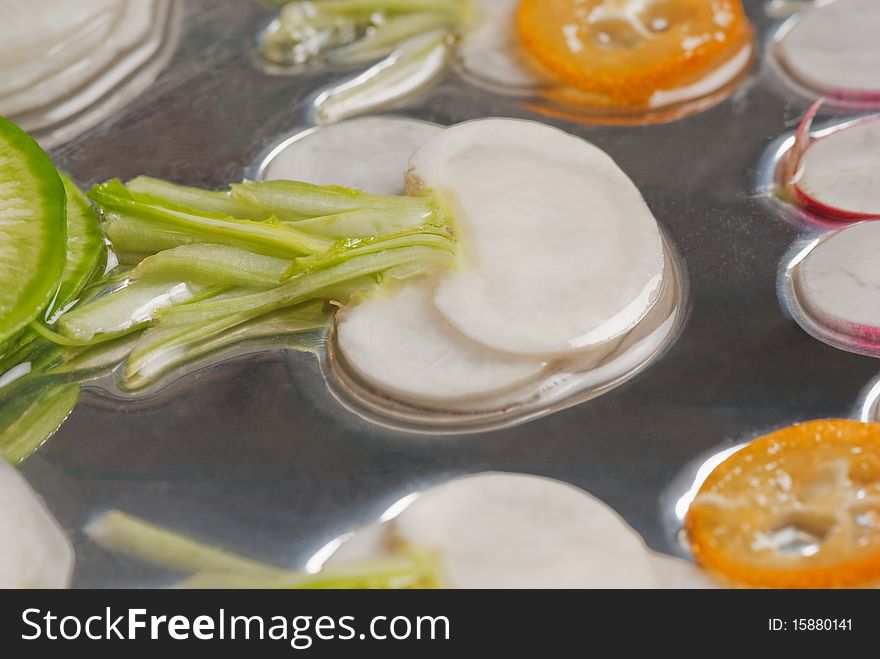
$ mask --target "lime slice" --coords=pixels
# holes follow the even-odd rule
[[[106,256],[106,247],[97,214],[87,198],[69,178],[63,175],[61,176],[67,196],[67,230],[66,261],[58,291],[47,315],[51,323],[51,317],[65,310],[74,301],[91,278],[104,264]]]
[[[0,345],[34,320],[49,303],[56,291],[66,258],[66,199],[63,184],[51,161],[34,140],[8,120],[0,118]]]

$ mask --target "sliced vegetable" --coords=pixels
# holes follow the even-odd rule
[[[880,222],[862,222],[825,236],[797,265],[795,281],[797,298],[809,314],[822,325],[855,340],[854,345],[880,343],[880,260],[877,256],[880,248]]]
[[[0,457],[13,465],[18,465],[39,449],[46,440],[54,434],[73,410],[78,402],[80,388],[79,384],[59,384],[50,379],[44,384],[40,383],[18,392],[14,400],[4,396],[3,404],[0,410]]]
[[[533,380],[544,370],[545,364],[539,360],[487,350],[458,333],[439,313],[432,303],[432,288],[427,281],[407,283],[401,290],[387,290],[341,312],[338,322],[338,344],[349,365],[364,379],[379,391],[391,393],[397,399],[428,406],[439,405],[448,407],[452,404],[477,400],[509,390]]]
[[[118,179],[94,186],[89,194],[90,198],[106,210],[157,223],[160,227],[188,234],[191,242],[207,242],[248,248],[259,253],[283,258],[295,255],[309,254],[326,250],[331,243],[302,233],[287,225],[273,222],[263,222],[217,215],[201,214],[163,207],[160,201],[143,194],[130,191]]]
[[[776,46],[777,55],[788,72],[802,84],[821,95],[840,101],[880,104],[880,44],[876,38],[877,28],[880,23],[880,5],[873,0],[837,0],[832,3],[818,3],[814,6],[800,7],[802,13]]]
[[[396,248],[355,257],[327,269],[299,274],[275,289],[244,294],[216,300],[207,300],[178,307],[160,316],[156,326],[145,332],[126,365],[124,373],[126,380],[136,381],[142,376],[141,371],[173,349],[183,349],[194,342],[207,340],[262,315],[324,296],[328,288],[369,275],[375,275],[406,263],[418,263],[427,269],[448,266],[451,252],[430,247],[414,246]]]
[[[271,211],[280,220],[295,221],[301,219],[332,216],[341,213],[368,210],[379,210],[391,212],[416,213],[437,213],[437,208],[430,198],[383,196],[337,186],[319,186],[301,182],[284,180],[284,181],[244,182],[230,186],[233,197]]]
[[[124,186],[132,192],[148,196],[172,209],[217,215],[227,217],[254,219],[269,219],[271,213],[233,197],[229,191],[209,191],[177,184],[146,176],[140,176],[127,182]]]
[[[126,389],[135,390],[150,386],[177,367],[194,362],[202,357],[246,342],[263,339],[278,339],[285,336],[322,330],[328,326],[329,318],[324,309],[323,300],[273,312],[227,331],[201,340],[196,340],[182,348],[172,347],[163,352],[159,350],[152,351],[139,363],[137,372],[130,372],[122,384]],[[162,344],[159,334],[163,332],[172,333],[179,329],[172,316],[163,320],[153,329],[150,339],[155,344]],[[133,346],[129,346],[128,351],[123,357],[127,356]],[[362,283],[357,288],[364,288]]]
[[[263,169],[262,176],[264,180],[284,179],[302,181],[318,185],[337,184],[375,194],[388,195],[402,195],[405,187],[404,174],[413,151],[442,130],[440,126],[426,122],[400,117],[366,117],[312,129],[290,139],[269,158]],[[353,167],[339,167],[340,162],[359,164]]]
[[[580,489],[558,481],[519,474],[485,473],[455,479],[398,501],[384,514],[382,524],[369,526],[348,535],[330,559],[322,563],[322,570],[406,552],[411,546],[436,557],[441,584],[450,588],[609,588],[706,587],[706,578],[687,562],[651,553],[638,535],[612,509]]]
[[[16,469],[0,458],[0,496],[4,504],[0,509],[0,588],[63,588],[69,586],[74,563],[74,551],[64,532],[44,503]]]
[[[182,280],[234,286],[271,287],[280,283],[292,261],[260,255],[241,248],[220,245],[202,244],[190,244],[166,250],[142,260],[130,273],[131,281],[146,280],[168,280],[176,277]]]
[[[269,61],[283,65],[301,65],[325,59],[337,63],[356,63],[382,57],[406,39],[439,28],[453,30],[464,29],[470,21],[471,11],[469,0],[325,0],[318,3],[305,0],[296,0],[284,4],[279,18],[269,29],[264,38],[262,53]]]
[[[427,88],[439,80],[448,63],[451,46],[451,38],[448,30],[438,29],[416,36],[403,43],[385,59],[358,76],[323,92],[315,101],[316,120],[320,123],[330,123],[370,111],[378,110],[392,105]]]
[[[253,560],[201,542],[118,511],[110,511],[89,524],[85,530],[91,540],[105,548],[176,571],[195,572],[195,576],[178,584],[177,588],[324,589],[338,588],[376,589],[423,588],[437,586],[436,564],[430,556],[410,554],[391,559],[343,567],[312,575],[283,569]]]
[[[441,279],[434,298],[439,311],[463,335],[494,350],[525,355],[559,356],[583,350],[603,349],[631,331],[657,302],[667,270],[660,228],[636,187],[607,154],[583,140],[543,124],[511,119],[485,119],[453,126],[421,147],[412,158],[410,177],[455,209],[456,230],[460,237],[459,266]]]
[[[178,280],[153,281],[144,280],[137,281],[80,306],[61,316],[58,322],[58,326],[65,337],[85,344],[98,340],[106,340],[126,334],[146,326],[153,318],[159,309],[189,301],[206,289],[202,286]]]
[[[46,318],[52,324],[54,316],[68,308],[77,298],[90,279],[103,268],[106,261],[106,245],[96,213],[87,199],[73,181],[62,175],[67,198],[67,250],[66,263],[61,276],[61,283]]]
[[[807,114],[798,131],[795,143],[789,155],[787,172],[798,200],[804,207],[824,217],[844,221],[855,221],[880,218],[880,116],[873,116],[843,125],[817,140],[811,137],[812,122],[821,103],[819,101]]]
[[[846,420],[820,420],[792,426],[759,438],[724,461],[707,478],[690,507],[685,524],[695,559],[715,576],[737,586],[778,588],[868,587],[880,583],[880,425]]]
[[[64,186],[50,159],[31,138],[8,120],[0,118],[0,346],[36,319],[47,306],[55,293],[65,263],[66,201]]]

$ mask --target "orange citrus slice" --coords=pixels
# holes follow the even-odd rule
[[[689,85],[708,75],[742,50],[752,39],[752,29],[739,0],[521,0],[517,16],[517,29],[526,49],[547,69],[559,79],[577,89],[604,98],[605,104],[617,107],[646,107],[655,92]]]
[[[760,438],[727,459],[709,475],[690,508],[684,524],[696,562],[721,579],[739,586],[779,588],[821,588],[862,587],[880,584],[880,424],[841,420],[820,420],[793,426]]]

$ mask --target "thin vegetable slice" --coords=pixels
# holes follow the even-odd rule
[[[153,281],[143,280],[131,284],[78,307],[61,316],[58,322],[58,326],[63,334],[70,339],[86,344],[98,340],[106,340],[126,334],[146,326],[153,318],[159,309],[189,301],[204,290],[204,287],[178,280]]]
[[[314,253],[326,250],[332,243],[302,233],[284,224],[256,221],[213,214],[202,214],[163,207],[162,202],[143,194],[130,191],[118,179],[94,186],[89,194],[90,198],[106,210],[112,211],[156,223],[161,227],[186,234],[190,237],[189,242],[204,242],[241,246],[266,255],[281,257]]]
[[[761,437],[728,458],[709,475],[689,509],[684,523],[695,559],[717,577],[735,585],[776,588],[865,587],[880,584],[880,424],[834,419],[801,423]]]
[[[0,508],[0,588],[65,588],[70,584],[74,562],[74,551],[63,530],[42,501],[16,469],[0,458],[0,497],[4,505]]]
[[[349,365],[364,379],[379,391],[391,393],[395,398],[424,406],[443,405],[474,400],[498,394],[535,379],[543,372],[545,365],[539,360],[488,350],[458,333],[439,313],[432,303],[432,287],[425,281],[408,283],[400,290],[382,291],[377,295],[342,311],[338,319],[337,334],[339,346]]]
[[[835,0],[835,2],[802,8],[802,13],[776,46],[777,54],[785,68],[794,78],[813,91],[838,101],[861,102],[875,104],[880,103],[880,43],[877,38],[877,29],[880,24],[880,5],[874,0]]]
[[[18,465],[40,448],[45,441],[55,433],[76,406],[79,398],[80,388],[78,384],[60,384],[49,379],[45,384],[38,383],[24,391],[18,392],[15,401],[9,401],[5,396],[0,416],[0,457],[13,465]]]
[[[651,310],[659,298],[667,268],[660,228],[635,185],[607,154],[586,141],[542,124],[512,119],[484,119],[453,126],[423,145],[411,159],[410,182],[428,190],[455,210],[455,227],[461,242],[457,268],[442,277],[433,300],[444,317],[465,336],[497,351],[528,355],[558,356],[584,350],[602,349],[631,331]]]
[[[826,218],[844,221],[856,221],[880,218],[880,116],[873,116],[843,125],[817,140],[811,137],[812,123],[820,105],[821,100],[808,112],[799,128],[796,139],[788,158],[787,172],[798,201],[806,208]]]
[[[63,184],[50,159],[31,138],[8,120],[0,118],[0,346],[35,319],[47,307],[56,291],[66,258],[66,198]]]
[[[97,215],[88,200],[72,180],[62,175],[67,198],[67,250],[66,263],[62,273],[60,286],[47,315],[49,323],[53,322],[53,316],[69,307],[77,298],[90,279],[103,267],[106,259],[106,246]]]
[[[365,117],[316,128],[292,137],[274,152],[263,168],[262,176],[264,180],[284,179],[301,181],[319,185],[340,185],[374,194],[389,195],[402,195],[405,188],[404,173],[413,152],[426,141],[443,130],[439,125],[401,117]],[[340,168],[339,162],[357,163],[357,166]]]
[[[313,574],[300,573],[266,564],[202,542],[119,511],[110,511],[90,523],[85,530],[89,538],[100,546],[171,570],[197,573],[193,577],[177,584],[176,588],[307,589],[390,589],[435,587],[437,583],[436,563],[430,556],[411,553],[390,559],[350,565]]]
[[[162,280],[177,278],[186,281],[249,287],[271,287],[280,283],[291,264],[290,260],[281,259],[265,256],[236,247],[206,244],[191,244],[169,249],[144,259],[131,271],[130,278],[134,281],[145,279]]]

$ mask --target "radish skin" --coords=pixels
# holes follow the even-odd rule
[[[807,137],[801,135],[795,143],[797,167],[793,182],[795,192],[801,204],[823,216],[843,220],[880,219],[880,117],[870,117],[849,126],[845,126],[824,137],[806,143]],[[809,125],[800,130],[808,135]]]

